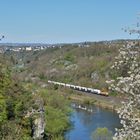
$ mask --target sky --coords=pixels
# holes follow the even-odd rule
[[[5,39],[1,42],[32,43],[65,43],[87,41],[92,41],[109,40],[131,38],[135,38],[125,33],[121,29],[124,27],[133,26],[137,21],[137,17],[140,12],[140,0],[0,0],[0,35],[5,35]]]

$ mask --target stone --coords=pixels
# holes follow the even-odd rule
[[[44,136],[45,131],[44,133],[45,127],[45,121],[43,113],[41,113],[39,117],[35,119],[34,124],[34,126],[33,131],[34,129],[33,134],[33,139],[35,140],[38,139],[36,140],[41,140]]]

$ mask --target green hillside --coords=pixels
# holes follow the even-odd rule
[[[77,45],[65,45],[60,48],[59,47],[53,48],[49,48],[44,51],[38,52],[31,52],[24,54],[22,54],[25,66],[19,74],[23,81],[32,78],[38,78],[45,81],[49,80],[53,80],[67,83],[71,83],[83,86],[98,88],[103,89],[103,88],[107,88],[106,85],[105,81],[110,78],[111,74],[110,71],[110,67],[112,64],[120,46],[122,46],[122,43],[116,43],[116,45],[110,44],[110,45],[102,43],[93,43],[95,44],[91,44],[87,47],[80,47]]]

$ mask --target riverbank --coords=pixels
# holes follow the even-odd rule
[[[72,103],[73,112],[72,113],[70,117],[70,121],[72,122],[72,128],[66,132],[65,137],[66,140],[92,140],[92,137],[93,131],[94,133],[97,128],[104,128],[104,127],[108,129],[112,134],[112,137],[115,133],[115,128],[120,128],[123,126],[120,124],[120,120],[118,115],[115,111],[107,109],[105,109],[101,107],[94,105],[81,105],[77,103]]]
[[[86,94],[81,92],[75,91],[71,94],[70,94],[68,98],[72,101],[78,102],[84,104],[90,104],[102,107],[103,108],[114,110],[115,110],[116,112],[117,108],[121,107],[121,103],[123,100],[121,98],[113,96],[107,96],[109,97],[103,96],[102,96],[94,94]]]

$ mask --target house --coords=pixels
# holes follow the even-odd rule
[[[26,51],[31,51],[33,49],[30,47],[26,47]]]

